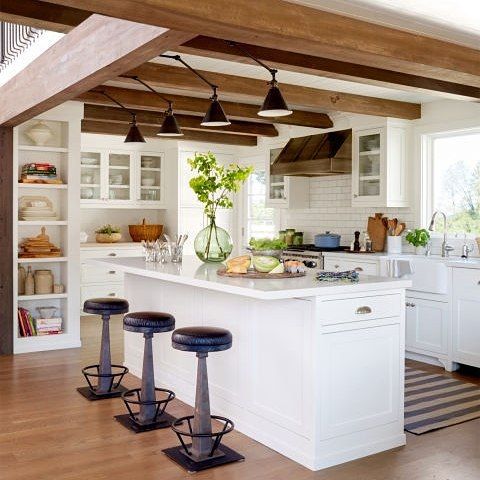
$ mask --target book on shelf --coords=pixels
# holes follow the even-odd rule
[[[20,307],[18,309],[18,318],[20,335],[23,337],[31,336],[35,336],[37,333],[35,327],[35,323],[33,318],[29,311],[30,310]]]
[[[29,310],[19,306],[18,311],[19,332],[21,337],[37,336],[58,334],[63,333],[62,324],[63,322],[61,317],[50,318],[48,319],[40,318],[34,319]]]
[[[23,183],[62,183],[60,179],[57,176],[57,171],[55,165],[48,163],[28,163],[22,166],[20,182]]]

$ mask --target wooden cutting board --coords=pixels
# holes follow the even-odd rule
[[[373,251],[378,252],[384,251],[387,229],[382,221],[383,213],[375,213],[375,217],[369,217],[368,219],[367,230],[371,240],[372,240],[372,247]]]

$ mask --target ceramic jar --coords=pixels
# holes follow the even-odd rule
[[[35,294],[49,294],[53,293],[54,278],[51,270],[35,270]]]

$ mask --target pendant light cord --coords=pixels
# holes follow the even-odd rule
[[[136,123],[136,113],[126,107],[121,103],[113,97],[106,92],[107,91],[101,90],[103,91],[98,91],[95,93],[99,93],[110,99],[113,102],[129,113],[132,117],[133,119],[133,123]]]
[[[144,86],[149,90],[154,93],[169,105],[167,112],[171,112],[172,110],[173,101],[163,96],[152,87],[137,76],[135,76],[121,75],[121,77],[132,79],[138,82]]]

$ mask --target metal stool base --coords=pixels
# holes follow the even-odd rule
[[[165,412],[159,417],[158,421],[148,424],[142,424],[138,423],[131,418],[130,414],[116,415],[118,416],[113,417],[122,425],[135,433],[141,433],[147,431],[152,431],[152,430],[168,428],[171,426],[172,422],[176,420],[176,418],[169,414]]]
[[[161,451],[169,458],[190,473],[193,473],[211,468],[231,463],[245,460],[245,457],[224,445],[220,444],[217,450],[223,454],[223,455],[205,459],[205,460],[197,462],[187,456],[183,447],[182,446],[172,447]],[[187,445],[189,448],[191,445]]]
[[[94,401],[112,398],[119,397],[125,392],[129,390],[125,387],[121,385],[110,392],[102,394],[95,394],[88,386],[82,387],[77,388],[77,391],[83,396],[90,401]]]

